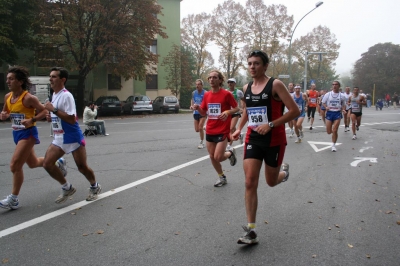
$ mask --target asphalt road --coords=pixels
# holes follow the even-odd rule
[[[400,143],[400,110],[386,109],[380,111],[365,109],[357,140],[351,140],[352,134],[343,132],[343,127],[339,128],[338,150],[335,154],[326,148],[331,141],[317,116],[314,130],[310,131],[305,121],[305,138],[301,144],[294,143],[294,139],[289,138],[284,161],[290,164],[290,180],[273,188],[267,187],[262,170],[258,194],[259,200],[257,226],[260,244],[252,246],[237,245],[236,240],[244,233],[240,226],[246,224],[244,201],[244,176],[242,166],[242,146],[237,148],[238,164],[232,168],[227,161],[222,164],[229,182],[225,187],[213,188],[216,175],[208,159],[206,149],[197,150],[198,136],[194,131],[191,113],[127,117],[121,118],[111,117],[106,119],[107,137],[86,137],[88,161],[104,191],[98,200],[87,204],[88,181],[77,171],[71,155],[67,155],[69,170],[67,178],[78,190],[66,203],[60,205],[53,203],[60,192],[60,186],[42,169],[30,169],[25,166],[25,179],[20,196],[21,208],[14,211],[0,209],[0,262],[6,265],[400,265],[400,184],[399,165]],[[10,194],[12,183],[9,162],[15,147],[13,141],[9,122],[1,122],[0,127],[0,198]],[[36,154],[43,156],[51,141],[49,125],[45,122],[38,122],[41,144],[35,146]]]

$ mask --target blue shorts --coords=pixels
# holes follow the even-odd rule
[[[305,112],[301,112],[299,116],[294,119],[296,121],[299,119],[297,118],[304,117],[305,117]]]
[[[32,127],[26,129],[20,130],[13,130],[13,136],[15,144],[18,144],[19,141],[24,139],[28,139],[31,137],[32,137],[36,140],[35,144],[39,144],[40,142],[38,135],[38,131],[36,126],[32,126]]]
[[[342,118],[342,114],[341,111],[327,111],[326,114],[325,118],[328,120],[333,122],[334,121],[338,120]]]
[[[321,107],[321,110],[326,110],[326,107],[325,109],[324,105],[319,106]]]

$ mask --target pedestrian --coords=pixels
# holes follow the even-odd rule
[[[351,109],[351,105],[348,101],[351,95],[350,88],[351,87],[347,86],[345,88],[345,92],[341,94],[345,97],[346,107],[345,106],[344,120],[344,132],[346,132],[350,131],[350,119]]]
[[[205,116],[208,110],[208,118],[206,126],[206,144],[212,164],[218,175],[217,180],[214,185],[216,187],[220,187],[227,184],[227,179],[222,169],[221,162],[229,158],[231,166],[235,165],[237,160],[234,147],[227,151],[226,150],[228,141],[230,140],[230,132],[231,118],[233,114],[239,111],[239,109],[233,95],[222,87],[224,80],[223,74],[217,70],[212,70],[208,76],[208,81],[212,89],[205,94],[201,105],[195,104],[192,107],[193,110],[197,110],[201,116]]]
[[[18,209],[20,205],[18,197],[24,180],[23,166],[25,163],[31,168],[43,167],[43,157],[37,157],[34,150],[34,145],[40,143],[38,132],[36,125],[36,121],[46,117],[47,112],[36,96],[31,95],[28,90],[31,85],[29,78],[29,72],[25,67],[19,66],[14,66],[9,68],[7,76],[6,83],[10,91],[5,96],[3,109],[0,115],[0,119],[3,120],[10,118],[14,141],[16,145],[10,164],[10,169],[13,175],[13,184],[11,194],[4,199],[0,201],[0,207],[7,209]],[[57,161],[55,160],[53,164]]]
[[[230,131],[232,135],[236,130],[236,126],[241,116],[242,111],[241,106],[241,102],[243,98],[243,92],[239,89],[236,88],[236,80],[235,78],[231,78],[227,80],[228,85],[228,89],[227,90],[231,92],[233,94],[234,98],[237,103],[239,110],[238,112],[233,114],[231,120]],[[231,138],[229,144],[228,142],[227,150],[230,150],[232,146],[234,140]],[[243,136],[241,133],[239,136],[240,144],[243,144]]]
[[[308,122],[310,122],[310,128],[308,129],[312,130],[314,121],[317,104],[318,93],[316,90],[316,85],[313,83],[312,83],[310,88],[311,89],[307,91],[307,95],[306,95],[308,99],[307,104],[307,112]]]
[[[106,133],[105,122],[104,120],[98,120],[96,119],[97,115],[97,111],[98,107],[92,102],[89,102],[87,106],[85,107],[83,115],[83,123],[88,126],[95,126],[97,131],[101,135],[105,136],[109,136],[110,135]]]
[[[53,131],[54,139],[48,148],[44,160],[43,165],[46,171],[56,180],[62,185],[62,192],[56,199],[55,203],[63,203],[72,195],[76,192],[76,188],[69,183],[59,168],[55,166],[56,160],[65,154],[72,153],[76,165],[78,169],[86,178],[90,182],[89,194],[86,200],[91,201],[96,200],[101,191],[101,187],[97,182],[93,170],[87,165],[86,144],[81,130],[77,121],[76,108],[74,98],[70,92],[66,90],[65,85],[68,79],[68,72],[65,68],[59,67],[55,67],[51,69],[50,78],[50,84],[54,92],[51,102],[46,102],[45,107],[49,112],[46,119],[53,124]]]
[[[294,135],[293,121],[289,121],[288,124],[288,125],[290,129],[289,137],[292,138]],[[288,89],[291,96],[293,97],[294,92],[295,93],[294,89],[294,85],[293,83],[289,83],[288,85]],[[285,114],[288,110],[286,106],[285,105],[285,110],[284,112]]]
[[[328,135],[332,134],[332,146],[331,148],[332,152],[336,152],[336,144],[338,136],[338,130],[342,116],[346,111],[346,99],[344,95],[339,91],[340,85],[339,81],[332,82],[333,90],[325,94],[324,99],[323,97],[322,103],[326,109],[326,130]]]
[[[399,98],[397,94],[397,93],[396,91],[393,95],[392,100],[395,111],[397,108],[398,103],[399,105]]]
[[[360,94],[359,93],[359,88],[354,86],[352,95],[349,98],[348,102],[351,106],[351,111],[352,129],[353,135],[352,139],[354,140],[357,139],[356,130],[359,131],[359,128],[361,124],[362,110],[362,105],[366,105],[366,100],[364,96]]]
[[[285,123],[292,120],[300,114],[299,109],[285,86],[281,81],[265,75],[269,63],[269,59],[266,53],[262,51],[253,51],[248,55],[247,60],[248,70],[253,80],[243,87],[244,96],[243,109],[244,115],[239,123],[238,128],[232,136],[234,139],[238,139],[240,133],[246,123],[248,123],[246,136],[244,146],[244,158],[243,165],[245,177],[245,202],[247,218],[247,225],[242,227],[245,231],[245,235],[239,238],[237,244],[254,244],[259,242],[255,229],[256,227],[256,215],[258,202],[257,198],[257,194],[260,172],[264,161],[265,163],[265,178],[268,185],[272,187],[288,180],[289,176],[289,164],[283,162],[286,145]],[[283,115],[285,105],[288,111]]]
[[[207,118],[207,117],[206,113],[204,116],[200,115],[198,111],[194,109],[193,113],[194,122],[194,126],[195,132],[199,132],[200,140],[200,142],[198,146],[198,149],[203,149],[205,146],[203,142],[204,140],[204,125]],[[193,109],[192,107],[194,104],[201,105],[202,102],[206,91],[203,87],[203,80],[199,79],[198,78],[195,82],[196,86],[196,90],[193,91],[191,100],[190,109]]]
[[[295,89],[295,93],[293,96],[293,98],[299,109],[300,113],[300,115],[293,120],[295,131],[297,138],[295,142],[296,143],[301,143],[301,142],[304,137],[303,129],[302,125],[305,115],[306,110],[309,115],[308,108],[314,108],[312,107],[307,107],[307,102],[309,105],[311,101],[308,98],[307,94],[301,92],[301,88],[300,84],[296,84]],[[312,114],[311,112],[312,116],[311,125],[312,125],[314,118],[315,108]],[[312,92],[311,95],[313,95]]]

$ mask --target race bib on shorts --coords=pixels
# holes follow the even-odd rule
[[[267,111],[266,105],[261,107],[250,107],[245,110],[247,110],[248,120],[248,127],[252,129],[264,124],[268,124]]]
[[[10,113],[10,117],[12,124],[12,126],[11,126],[13,130],[21,130],[26,128],[24,127],[26,126],[22,125],[22,120],[26,119],[25,118],[25,114],[15,113]]]
[[[219,103],[209,103],[208,106],[208,119],[220,119],[218,118],[221,114],[221,104]]]
[[[64,131],[62,127],[61,120],[59,117],[51,117],[52,123],[51,121],[54,135],[57,135],[64,134]]]

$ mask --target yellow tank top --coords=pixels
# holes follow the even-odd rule
[[[28,92],[24,91],[15,103],[11,103],[11,99],[13,95],[13,93],[12,92],[6,102],[7,106],[7,110],[8,109],[10,113],[10,118],[12,119],[13,125],[15,122],[18,126],[19,121],[18,123],[17,119],[30,119],[34,117],[35,115],[35,108],[29,108],[24,106],[22,101]],[[13,120],[13,113],[17,118]],[[32,126],[36,126],[36,123],[33,123]]]

